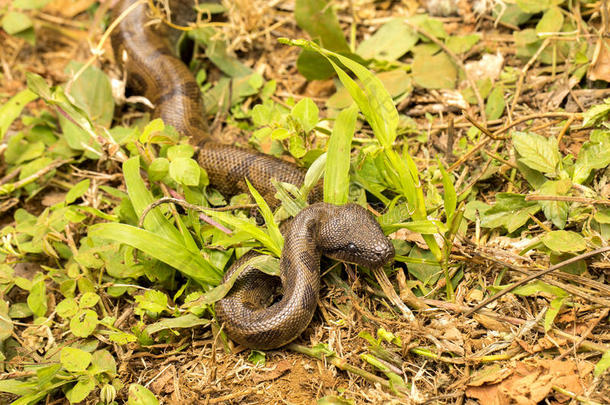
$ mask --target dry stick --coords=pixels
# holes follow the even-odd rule
[[[610,251],[610,246],[606,246],[574,257],[561,262],[546,269],[535,273],[515,283],[485,300],[464,314],[466,316],[468,316],[482,308],[518,287],[527,283],[530,281],[543,276],[553,271],[570,264],[604,252]]]
[[[514,98],[508,113],[510,120],[513,115],[514,111],[517,104],[522,88],[525,77],[527,72],[537,59],[542,52],[548,45],[550,42],[550,38],[546,38],[534,55],[530,59],[521,71],[516,87]]]
[[[607,316],[610,311],[610,308],[606,308],[601,315],[596,318],[582,335],[578,339],[573,346],[574,353],[578,350],[578,348],[586,339],[592,331],[599,323],[603,319]],[[562,360],[571,351],[567,350],[554,360]]]
[[[525,201],[554,201],[575,202],[585,204],[596,205],[594,204],[603,205],[610,205],[610,200],[598,200],[580,197],[571,196],[535,195],[529,195],[525,197]]]
[[[332,364],[341,370],[346,371],[359,376],[375,384],[377,383],[389,390],[393,390],[388,380],[371,373],[367,371],[354,366],[350,364],[344,359],[335,355],[326,357],[320,352],[305,346],[294,343],[292,343],[285,347],[295,352],[307,355],[314,358],[322,361],[327,360]],[[408,394],[402,391],[399,387],[392,387],[403,394]]]
[[[5,185],[4,189],[0,188],[0,195],[8,194],[14,190],[22,187],[35,181],[44,175],[53,170],[65,164],[74,161],[71,159],[66,159],[53,162],[39,170],[35,173],[29,176],[14,183]],[[10,191],[5,191],[10,184]]]
[[[444,43],[440,41],[435,37],[419,27],[413,24],[407,20],[403,21],[408,25],[414,30],[420,34],[426,37],[439,46],[443,51],[449,55],[452,59],[460,68],[464,73],[468,82],[474,93],[477,100],[478,105],[480,112],[481,117],[483,122],[487,122],[485,111],[485,105],[483,99],[475,82],[472,78],[468,73],[463,63],[460,58],[447,47]]]
[[[553,118],[557,117],[562,118],[566,118],[576,120],[582,120],[584,116],[580,113],[558,112],[550,112],[546,113],[531,114],[521,117],[518,119],[495,131],[493,135],[497,137],[502,133],[517,125],[533,119],[544,118]]]

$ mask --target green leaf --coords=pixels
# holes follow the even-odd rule
[[[414,261],[408,264],[408,272],[420,281],[425,285],[428,285],[436,283],[442,274],[442,270],[440,265],[434,265],[423,263],[418,263]],[[415,245],[411,250],[408,257],[412,259],[424,259],[434,261],[436,260],[435,255],[429,251],[420,249]]]
[[[256,202],[267,227],[269,235],[274,242],[274,244],[282,251],[284,243],[284,239],[281,233],[278,225],[275,221],[273,214],[270,208],[264,199],[256,189],[252,185],[248,179],[245,179],[250,192]]]
[[[488,120],[492,120],[499,119],[503,115],[505,108],[504,89],[502,85],[496,85],[492,90],[489,95],[487,101],[485,110]]]
[[[82,296],[79,301],[79,307],[82,309],[90,308],[94,306],[99,302],[100,298],[96,293],[91,292],[87,292],[82,295]]]
[[[545,246],[554,252],[572,253],[585,250],[587,246],[584,238],[580,234],[570,231],[558,230],[560,231],[552,231],[545,234],[541,239]]]
[[[468,34],[470,35],[454,36],[449,36],[446,41],[446,46],[452,51],[456,54],[461,54],[469,51],[475,44],[479,42],[480,38],[480,34]]]
[[[131,384],[129,388],[128,405],[158,405],[159,403],[153,393],[143,386],[138,384]]]
[[[519,161],[533,169],[545,173],[556,174],[560,160],[557,140],[553,137],[547,138],[534,133],[518,132],[513,133],[513,144],[520,156]]]
[[[148,167],[148,173],[150,181],[158,181],[164,178],[168,174],[169,170],[169,166],[170,164],[168,158],[155,158]]]
[[[517,0],[516,3],[520,9],[527,13],[532,13],[532,14],[541,12],[546,10],[555,4],[559,4],[564,1],[548,0]]]
[[[112,354],[108,350],[102,349],[104,350],[97,350],[93,353],[91,361],[92,364],[96,369],[97,374],[102,373],[106,373],[114,377],[117,373],[117,369],[116,362]]]
[[[597,130],[592,132],[589,140],[583,144],[578,154],[574,167],[573,179],[575,183],[582,184],[587,180],[590,174],[591,170],[598,169],[602,169],[610,165],[610,132]]]
[[[180,157],[170,162],[169,169],[169,173],[170,177],[180,184],[187,186],[196,186],[199,184],[200,174],[200,167],[195,160],[188,158]]]
[[[523,296],[535,296],[542,293],[549,294],[559,298],[565,297],[569,294],[559,287],[552,286],[539,280],[530,283],[516,288],[511,291],[515,294]],[[496,289],[501,290],[505,288],[505,286],[502,286]]]
[[[10,315],[9,306],[8,302],[4,300],[0,300],[0,315],[3,315],[0,319],[0,345],[8,338],[12,336],[13,331],[14,327],[12,322],[8,319]],[[15,306],[16,304],[12,304],[11,308]]]
[[[263,230],[254,224],[244,219],[236,217],[226,212],[212,211],[205,210],[207,215],[228,225],[237,230],[248,233],[253,238],[257,240],[273,253],[278,258],[281,254],[281,248],[272,237],[271,237]]]
[[[439,159],[437,159],[440,171],[441,170],[443,187],[445,192],[443,198],[444,202],[444,206],[447,219],[446,223],[449,224],[457,206],[457,196],[452,180],[450,176],[447,172]]]
[[[333,51],[344,53],[349,53],[350,49],[344,35],[333,8],[331,4],[326,0],[297,0],[295,4],[294,15],[298,25],[309,34],[311,38],[320,42],[322,46]],[[328,63],[321,56],[309,51],[303,51],[297,61],[297,67],[300,73],[309,80],[324,79],[328,78],[333,72]]]
[[[428,89],[454,89],[456,84],[458,72],[456,67],[450,57],[445,52],[441,52],[435,55],[430,55],[422,53],[417,53],[414,58],[412,68],[413,79],[415,83],[421,87]],[[434,65],[434,69],[429,68]]]
[[[564,304],[569,297],[559,297],[561,298],[556,298],[550,302],[549,307],[545,315],[544,326],[545,332],[548,332],[552,327],[555,319]]]
[[[110,127],[114,113],[114,100],[110,80],[102,70],[93,66],[89,66],[83,71],[81,75],[74,80],[69,88],[70,92],[71,101],[85,113],[93,123],[106,128]],[[66,73],[73,76],[83,65],[79,62],[71,61],[65,69]]]
[[[98,320],[97,313],[89,309],[84,310],[80,310],[70,321],[70,330],[75,336],[80,337],[87,337],[91,335],[97,326]]]
[[[27,303],[29,307],[33,313],[36,317],[43,317],[47,310],[47,303],[46,288],[44,280],[40,280],[32,285],[29,294],[27,298]]]
[[[78,304],[74,298],[67,298],[63,300],[58,304],[57,303],[56,310],[57,314],[63,318],[70,318],[74,316],[78,311]]]
[[[142,315],[146,312],[151,312],[156,316],[161,313],[165,311],[169,310],[168,305],[168,299],[167,295],[160,291],[154,290],[147,290],[144,294],[136,296],[135,299],[137,306],[135,312],[138,315]]]
[[[248,361],[258,366],[264,366],[266,361],[266,353],[258,350],[252,350],[248,357]]]
[[[79,378],[78,382],[70,389],[66,391],[66,397],[70,403],[78,403],[84,401],[94,388],[95,388],[96,384],[96,379],[92,376],[87,375]]]
[[[309,98],[304,98],[297,103],[291,110],[291,115],[296,121],[300,123],[303,130],[307,133],[311,131],[315,127],[319,120],[318,116],[319,112],[317,105]]]
[[[15,379],[7,379],[5,380],[0,380],[0,392],[4,392],[9,393],[20,396],[30,395],[39,391],[39,388],[35,382],[24,381],[20,381]]]
[[[562,12],[559,7],[551,7],[545,11],[542,17],[536,26],[536,33],[539,34],[545,33],[547,34],[560,32],[564,22],[564,17]]]
[[[188,328],[192,328],[198,326],[209,325],[211,320],[201,318],[193,314],[186,314],[176,318],[166,318],[151,324],[147,326],[145,330],[147,334],[152,336],[153,334],[163,330],[172,329]]]
[[[12,35],[19,33],[33,27],[33,24],[31,20],[26,14],[20,12],[12,11],[8,11],[4,16],[1,23],[2,27],[7,34]]]
[[[191,252],[183,245],[167,239],[155,233],[125,224],[111,223],[104,223],[91,226],[89,236],[97,236],[129,245],[177,269],[184,274],[200,282],[212,285],[217,285],[223,277],[218,270],[214,268],[197,252]]]
[[[608,115],[610,112],[610,99],[605,99],[603,104],[597,104],[593,106],[583,114],[583,122],[582,126],[585,127],[595,125],[606,120]]]
[[[594,374],[597,377],[601,376],[606,370],[610,368],[610,350],[606,350],[603,354],[599,362],[595,365]]]
[[[61,349],[60,356],[60,361],[64,369],[70,372],[84,372],[90,364],[92,356],[91,354],[83,350],[76,348],[66,346]]]
[[[391,20],[383,25],[370,37],[361,42],[356,51],[356,53],[365,59],[374,59],[382,61],[395,61],[413,48],[419,38],[417,33],[401,19],[397,18]]]
[[[537,201],[542,207],[546,218],[552,221],[555,226],[560,229],[564,228],[567,222],[569,208],[569,204],[564,201]],[[572,185],[571,180],[563,179],[565,180],[552,181],[548,181],[543,184],[535,194],[547,196],[563,196],[567,195]]]
[[[349,189],[349,177],[351,144],[355,129],[358,111],[357,105],[353,104],[350,108],[341,111],[336,119],[328,145],[325,170],[324,193],[324,201],[332,204],[341,205],[346,203],[348,199]]]
[[[81,197],[89,189],[90,183],[90,179],[86,179],[81,181],[75,185],[70,189],[66,195],[65,200],[66,204],[71,204],[77,199]]]
[[[194,154],[194,150],[193,146],[186,144],[181,144],[179,145],[173,145],[167,149],[167,158],[171,161],[180,158],[191,158]]]
[[[12,123],[21,113],[24,107],[30,102],[38,98],[36,94],[28,89],[26,89],[21,91],[12,97],[1,106],[0,107],[0,141],[2,141],[8,129]]]

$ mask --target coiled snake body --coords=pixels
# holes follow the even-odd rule
[[[307,327],[313,316],[318,298],[320,256],[324,254],[337,259],[374,267],[384,265],[394,254],[393,246],[384,235],[374,218],[363,208],[354,204],[339,206],[318,202],[306,208],[294,218],[284,233],[285,243],[280,262],[281,281],[284,296],[277,302],[269,306],[278,279],[249,267],[240,274],[228,295],[216,304],[216,315],[230,338],[247,347],[266,349],[280,347],[297,337]],[[139,4],[120,23],[111,38],[115,53],[127,74],[127,84],[135,92],[143,95],[154,104],[154,115],[189,137],[198,148],[198,162],[207,172],[211,185],[224,194],[230,195],[248,190],[245,181],[246,177],[271,205],[277,205],[271,179],[299,185],[303,182],[305,172],[294,164],[253,151],[215,142],[207,132],[201,95],[196,80],[182,61],[173,54],[167,36],[150,26],[146,4]],[[193,10],[189,0],[174,0],[173,13],[186,22]],[[136,1],[119,0],[113,14],[115,18]],[[238,267],[239,261],[225,274],[225,281]]]

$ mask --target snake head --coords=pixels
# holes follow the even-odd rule
[[[319,244],[323,254],[334,259],[373,268],[381,267],[394,257],[395,251],[391,242],[384,234],[380,226],[371,213],[364,208],[356,204],[348,204],[341,206],[334,206],[333,212],[320,228],[318,232]]]

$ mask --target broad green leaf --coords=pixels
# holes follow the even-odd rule
[[[558,1],[556,0],[516,0],[516,3],[521,10],[528,13],[538,13],[544,11],[548,9],[553,5],[562,4],[563,0]]]
[[[89,309],[81,310],[70,320],[70,330],[75,336],[84,338],[89,336],[93,333],[96,328],[98,324],[98,320],[97,313]]]
[[[449,36],[446,41],[446,46],[452,51],[456,54],[461,54],[469,51],[475,44],[479,42],[480,38],[480,34],[468,34],[470,35],[456,36]]]
[[[346,40],[331,3],[326,0],[297,0],[295,4],[294,15],[299,27],[307,31],[311,38],[320,42],[323,47],[333,51],[344,53],[349,53],[350,49]],[[309,80],[318,80],[325,79],[331,76],[333,71],[326,60],[318,54],[305,50],[299,56],[297,63],[297,67],[300,73]]]
[[[29,294],[27,298],[27,303],[29,307],[32,311],[35,316],[40,317],[44,316],[47,310],[47,303],[46,288],[44,280],[40,280],[32,285]]]
[[[57,303],[56,310],[57,314],[63,318],[70,318],[77,314],[79,308],[77,303],[74,298],[67,298],[63,300],[58,304]]]
[[[564,22],[564,17],[562,12],[559,7],[551,7],[545,11],[542,17],[536,26],[536,33],[539,34],[545,33],[547,34],[560,32]]]
[[[84,179],[75,185],[70,189],[66,195],[65,200],[66,204],[71,204],[77,199],[81,197],[89,189],[90,183],[90,179]]]
[[[358,109],[354,103],[351,107],[340,112],[336,119],[328,145],[326,161],[324,188],[324,201],[332,204],[341,205],[346,203],[348,199],[349,189],[349,175],[351,144],[356,124]]]
[[[513,144],[520,156],[519,161],[533,169],[545,173],[556,174],[560,160],[560,158],[557,141],[554,137],[546,138],[540,135],[534,133],[518,132],[513,133]]]
[[[491,91],[488,97],[485,110],[488,120],[492,120],[499,119],[503,114],[505,109],[504,88],[502,85],[496,85]]]
[[[594,219],[601,224],[610,224],[610,208],[604,208],[606,209],[601,209],[596,212],[594,216]]]
[[[66,346],[61,349],[60,356],[60,361],[64,369],[70,372],[84,372],[90,364],[92,356],[91,354],[83,350],[76,348]]]
[[[156,398],[153,393],[143,386],[138,384],[131,384],[129,388],[128,405],[157,405],[160,403]]]
[[[12,35],[16,34],[31,28],[33,24],[30,18],[25,14],[20,12],[14,11],[9,11],[3,16],[1,24],[3,29],[7,34]]]
[[[93,353],[91,362],[95,369],[97,375],[102,372],[109,374],[111,376],[115,376],[117,373],[117,369],[116,362],[112,354],[107,350],[103,349],[101,350],[97,350]]]
[[[187,186],[196,186],[199,184],[200,176],[200,167],[195,160],[188,158],[180,157],[170,161],[169,172],[170,177],[180,184]]]
[[[373,59],[387,61],[395,61],[409,51],[415,44],[418,40],[418,34],[408,25],[401,19],[397,18],[391,20],[383,25],[370,37],[361,42],[356,51],[356,53],[365,59]]]
[[[412,67],[413,79],[415,83],[421,87],[428,89],[451,89],[455,88],[458,72],[456,67],[450,57],[445,52],[441,52],[435,55],[427,55],[420,52],[415,56]],[[429,68],[434,65],[434,69]]]
[[[189,37],[202,44],[207,57],[222,71],[231,78],[245,77],[252,74],[252,69],[245,65],[233,54],[229,51],[227,42],[215,28],[209,25],[203,25],[196,29],[188,31]],[[215,6],[212,2],[202,2],[198,5]]]
[[[70,403],[79,403],[83,401],[89,395],[96,385],[96,381],[94,377],[89,375],[85,375],[80,377],[77,382],[73,387],[66,391],[65,395]]]
[[[170,161],[175,159],[182,158],[191,158],[194,154],[195,151],[192,145],[186,144],[182,144],[178,145],[173,145],[167,149],[167,157]]]
[[[583,144],[578,154],[574,167],[573,179],[575,183],[581,184],[585,182],[590,174],[591,170],[598,169],[602,169],[610,165],[610,131],[603,131],[597,130],[592,132],[589,140]]]
[[[0,141],[2,141],[8,129],[12,123],[21,113],[24,107],[30,102],[38,98],[36,94],[28,89],[26,89],[21,91],[12,97],[2,105],[0,107]]]
[[[81,297],[79,301],[79,306],[81,309],[90,308],[94,306],[99,302],[100,298],[96,293],[90,292],[85,292]]]
[[[531,202],[525,201],[525,196],[519,194],[509,193],[496,193],[496,202],[493,207],[484,211],[480,211],[481,223],[482,227],[490,228],[505,227],[509,232],[513,232],[525,224],[530,219],[530,215],[533,215],[541,209],[540,205],[535,202]]]
[[[162,235],[125,224],[111,223],[104,223],[91,226],[89,234],[115,241],[134,247],[151,256],[173,267],[194,280],[211,285],[217,285],[223,276],[214,268],[197,252],[191,252],[183,245],[172,240],[165,239]]]
[[[70,95],[73,99],[74,104],[78,107],[96,124],[103,127],[108,128],[111,124],[114,113],[114,100],[110,80],[103,71],[93,66],[88,66],[82,73],[70,86]],[[65,69],[66,73],[73,76],[84,64],[72,60]]]
[[[9,318],[16,318],[10,315],[9,307],[9,303],[4,300],[0,300],[0,315],[2,316],[0,319],[0,345],[8,338],[12,336],[13,330],[13,324]],[[12,304],[11,308],[15,306],[17,304]]]
[[[416,263],[414,262],[407,265],[409,273],[420,281],[425,285],[435,284],[443,273],[440,265],[434,265],[423,263]],[[408,257],[414,259],[425,259],[433,261],[437,258],[429,251],[423,250],[416,246],[414,246],[411,250]]]
[[[578,233],[570,231],[558,230],[560,231],[552,231],[545,234],[541,239],[545,246],[554,252],[569,253],[579,252],[585,250],[587,246],[584,238]]]
[[[605,99],[603,104],[597,104],[592,107],[585,112],[583,116],[583,122],[582,126],[585,127],[595,125],[606,120],[610,111],[610,99]]]
[[[319,112],[318,108],[314,102],[309,98],[304,98],[297,103],[291,110],[291,115],[295,120],[301,124],[303,131],[307,133],[311,131],[315,126],[318,122],[318,116]]]
[[[560,229],[564,228],[566,224],[568,216],[569,204],[564,201],[537,201],[542,207],[546,218],[552,221],[555,226]],[[571,180],[563,179],[565,180],[552,181],[548,181],[541,186],[536,193],[537,194],[547,196],[563,196],[567,195],[572,185]]]
[[[148,173],[150,181],[158,181],[164,178],[168,174],[169,170],[169,166],[170,164],[168,158],[155,158],[148,167]]]
[[[142,315],[147,312],[151,312],[156,316],[161,313],[169,310],[168,305],[168,299],[167,295],[160,291],[154,290],[147,290],[141,295],[135,296],[136,307],[135,311],[136,315]]]

